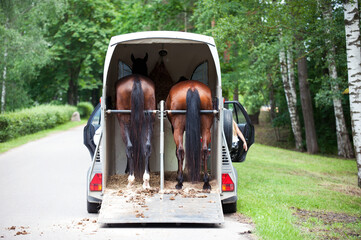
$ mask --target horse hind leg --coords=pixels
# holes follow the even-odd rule
[[[130,140],[129,131],[129,126],[128,124],[124,124],[124,138],[123,140],[126,146],[127,165],[126,172],[127,170],[129,174],[128,179],[128,183],[127,187],[129,188],[133,186],[135,180],[134,171],[133,149],[133,146]]]
[[[176,181],[178,182],[175,187],[179,190],[182,189],[184,180],[183,173],[183,166],[185,153],[183,145],[183,135],[185,128],[185,116],[179,115],[177,116],[173,116],[172,121],[171,120],[173,128],[174,126],[174,131],[173,135],[176,146],[176,155],[178,162],[178,169]]]
[[[133,151],[133,147],[131,142],[129,138],[129,133],[126,144],[126,148],[127,162],[127,168],[129,172],[128,181],[128,185],[127,187],[129,188],[133,186],[135,180],[134,171],[134,166]]]
[[[204,166],[204,176],[203,180],[204,182],[203,189],[206,190],[211,190],[211,187],[209,183],[209,176],[207,168],[208,149],[207,147],[203,147],[201,152],[202,156],[202,158]]]
[[[178,161],[178,165],[177,180],[178,182],[175,187],[179,190],[182,189],[184,180],[183,173],[183,169],[184,153],[184,149],[182,145],[181,143],[178,147],[177,145],[176,154]]]
[[[153,120],[154,122],[154,116],[150,115],[145,118],[147,119],[146,122],[147,125],[146,130],[146,143],[144,147],[145,148],[143,152],[144,152],[145,167],[145,171],[143,177],[143,189],[149,189],[150,187],[149,183],[150,179],[149,158],[150,160],[151,150],[151,143]]]
[[[126,166],[125,173],[129,173],[128,180],[128,187],[132,186],[135,180],[134,171],[133,152],[133,146],[130,140],[129,129],[129,120],[127,117],[121,116],[119,113],[117,116],[120,127],[121,136],[123,141],[125,145],[126,151],[127,164]]]
[[[143,176],[143,189],[149,189],[150,187],[149,183],[150,179],[149,161],[149,160],[151,153],[151,146],[150,139],[147,139],[147,141],[145,145],[144,157],[145,163],[145,170]]]
[[[185,155],[183,144],[183,133],[184,135],[186,116],[184,115],[174,115],[170,118],[174,132],[173,133],[174,142],[176,146],[176,150],[175,152],[178,162],[177,182],[178,182],[175,187],[175,188],[179,190],[182,189],[184,180],[183,173],[184,153]]]
[[[208,153],[209,155],[208,149],[208,145],[210,141],[211,137],[210,126],[211,128],[212,119],[205,117],[207,116],[202,116],[202,137],[203,141],[202,144],[201,155],[204,166],[204,175],[203,179],[204,183],[203,188],[205,190],[211,190],[211,187],[209,183],[209,176],[207,168]]]

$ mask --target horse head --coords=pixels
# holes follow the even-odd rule
[[[142,74],[140,75],[148,76],[148,72],[146,63],[148,59],[148,54],[147,52],[145,56],[142,60],[142,58],[138,58],[136,59],[133,54],[131,55],[131,59],[133,63],[132,69],[132,73],[135,74]]]

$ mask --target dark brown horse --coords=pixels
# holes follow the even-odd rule
[[[120,126],[121,135],[126,147],[127,165],[126,173],[127,171],[129,173],[128,180],[128,188],[132,185],[135,179],[135,177],[140,178],[144,169],[143,182],[143,188],[149,188],[149,181],[150,177],[149,172],[149,160],[151,153],[151,141],[154,118],[154,114],[146,113],[143,110],[155,110],[156,105],[155,100],[155,91],[154,84],[147,76],[147,70],[146,63],[148,55],[143,59],[139,58],[136,60],[132,54],[133,69],[132,67],[133,74],[119,79],[116,85],[116,110],[131,110],[131,114],[117,114],[117,116]]]
[[[178,83],[172,87],[166,101],[166,110],[187,110],[186,115],[182,114],[168,114],[168,117],[172,125],[173,129],[174,140],[176,145],[176,154],[178,161],[177,183],[176,188],[181,189],[183,185],[183,163],[184,159],[183,134],[186,130],[186,139],[185,143],[186,155],[186,164],[188,172],[190,175],[192,182],[199,181],[201,164],[200,158],[202,159],[204,166],[204,182],[203,189],[210,189],[209,178],[207,170],[208,145],[211,139],[211,134],[210,130],[212,125],[214,116],[211,114],[200,114],[200,110],[213,110],[211,91],[208,86],[198,81],[192,80],[186,80]]]

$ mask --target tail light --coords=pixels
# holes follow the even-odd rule
[[[234,191],[234,184],[230,176],[228,175],[230,174],[222,174],[222,191],[225,192],[229,192]]]
[[[90,191],[102,191],[102,174],[100,173],[96,173],[90,183]]]

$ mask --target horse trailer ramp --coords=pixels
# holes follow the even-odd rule
[[[185,194],[183,192],[174,190],[163,193],[149,191],[148,193],[141,192],[113,191],[108,191],[104,194],[99,216],[98,223],[103,224],[118,224],[141,223],[176,223],[219,224],[225,223],[219,193],[208,193],[200,191],[196,191]]]

